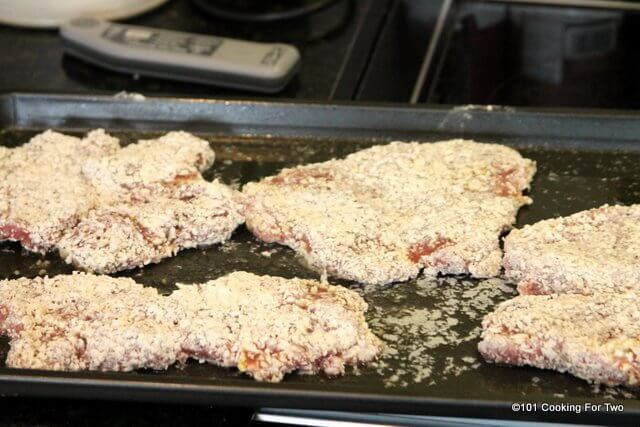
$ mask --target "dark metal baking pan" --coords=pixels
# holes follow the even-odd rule
[[[209,139],[218,157],[208,176],[236,185],[271,174],[285,166],[342,156],[364,147],[394,139],[430,141],[460,136],[511,145],[539,163],[531,193],[534,203],[520,212],[518,225],[609,203],[640,203],[640,143],[640,115],[629,113],[538,111],[468,107],[441,108],[161,99],[133,100],[97,97],[16,94],[0,96],[0,144],[14,146],[47,127],[78,134],[102,126],[126,142],[172,129],[188,130]],[[499,418],[533,419],[607,424],[640,421],[639,393],[622,389],[596,388],[569,375],[527,368],[511,368],[485,364],[475,351],[480,318],[500,301],[513,296],[513,287],[497,280],[490,282],[447,277],[435,281],[423,279],[376,288],[338,281],[360,292],[370,304],[368,317],[373,329],[398,353],[386,356],[377,366],[359,368],[340,378],[290,375],[280,384],[261,384],[232,370],[192,363],[163,372],[142,371],[131,373],[60,373],[0,368],[0,394],[13,395],[200,403],[232,406],[271,407]],[[316,277],[288,248],[258,242],[241,226],[228,244],[199,250],[189,250],[159,264],[123,274],[169,293],[176,282],[201,282],[237,270],[285,276]],[[0,278],[64,273],[72,270],[53,254],[43,257],[24,252],[15,244],[1,244],[0,249]],[[574,404],[611,402],[624,405],[624,412],[512,412],[511,404],[524,401]],[[0,350],[2,361],[8,347],[5,339]]]

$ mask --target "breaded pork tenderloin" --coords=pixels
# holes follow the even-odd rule
[[[423,268],[426,275],[447,274],[470,274],[475,277],[491,277],[500,273],[502,254],[499,245],[499,235],[512,226],[519,208],[531,200],[521,194],[527,189],[535,170],[535,164],[507,146],[461,140],[453,140],[435,143],[408,143],[396,142],[367,149],[352,154],[343,159],[285,169],[277,175],[244,186],[247,227],[261,240],[288,245],[300,254],[315,268],[332,276],[365,283],[378,284],[407,280],[417,276]]]
[[[342,375],[346,365],[363,364],[376,358],[382,350],[382,342],[372,334],[363,318],[367,305],[357,293],[338,286],[332,286],[309,280],[288,279],[238,272],[200,285],[183,285],[168,298],[129,279],[79,273],[51,278],[21,279],[0,281],[0,333],[9,335],[11,349],[6,361],[8,367],[72,371],[81,370],[128,371],[140,368],[166,369],[171,364],[191,358],[227,367],[235,367],[260,381],[280,381],[286,373],[297,371],[306,374],[324,372],[330,375]]]
[[[185,132],[171,132],[157,139],[145,140],[120,148],[118,140],[97,129],[81,139],[48,131],[33,138],[29,143],[14,149],[3,149],[0,154],[0,240],[17,240],[27,249],[43,253],[55,248],[68,263],[87,271],[110,273],[142,266],[175,255],[179,250],[217,243],[227,240],[235,228],[244,222],[239,193],[218,182],[206,182],[199,173],[212,165],[215,155],[208,142]]]
[[[82,175],[81,168],[85,161],[95,159],[115,153],[119,148],[118,140],[108,135],[102,129],[91,132],[83,139],[48,131],[34,137],[27,143],[14,149],[3,149],[0,158],[0,241],[6,240],[17,241],[27,250],[44,253],[52,249],[58,242],[65,231],[73,227],[98,202],[94,189]]]
[[[510,279],[518,282],[518,289],[521,294],[536,294],[569,293],[589,294],[599,292],[623,292],[627,290],[640,290],[640,205],[624,206],[605,206],[581,212],[566,217],[545,220],[510,233],[505,240],[504,248],[505,252],[504,259],[505,274]]]
[[[67,371],[88,370],[111,371],[129,371],[141,368],[165,369],[179,359],[184,359],[180,344],[181,334],[176,325],[184,316],[183,309],[157,293],[155,289],[146,288],[130,279],[77,273],[49,278],[21,279],[0,281],[0,331],[11,338],[10,349],[6,361],[7,367]]]
[[[201,178],[199,173],[211,167],[215,158],[215,154],[207,141],[183,131],[174,131],[166,134],[156,139],[141,140],[136,143],[128,145],[110,156],[87,160],[83,165],[82,170],[84,175],[103,197],[117,196],[123,193],[146,190],[150,193],[164,190],[164,186],[184,180],[190,180]]]
[[[518,366],[524,365],[570,373],[589,382],[637,387],[640,380],[640,294],[630,291],[623,293],[603,293],[588,295],[555,294],[551,295],[522,295],[503,303],[483,320],[482,340],[477,347],[487,361]]]
[[[116,202],[103,205],[93,210],[65,235],[58,245],[61,257],[67,262],[83,270],[104,274],[140,267],[176,255],[180,250],[210,245],[227,241],[237,227],[244,222],[242,206],[237,200],[238,192],[216,181],[208,182],[199,177],[192,179],[182,179],[177,183],[154,184],[155,188],[151,191],[146,188],[119,196]]]
[[[83,165],[83,172],[100,197],[100,204],[81,220],[77,226],[67,232],[58,245],[59,252],[65,261],[82,270],[105,274],[144,266],[175,255],[180,250],[219,243],[228,240],[232,233],[244,220],[238,192],[216,181],[207,183],[199,172],[211,166],[215,156],[208,142],[185,132],[171,132],[155,140],[145,140],[129,145],[110,156],[88,161]]]
[[[169,297],[188,312],[181,325],[187,332],[182,350],[192,358],[222,366],[234,366],[258,380],[278,383],[287,373],[295,371],[306,374],[324,373],[334,376],[343,374],[346,365],[364,364],[374,359],[382,351],[382,342],[369,331],[364,316],[367,305],[357,293],[339,286],[332,286],[311,280],[287,279],[270,276],[259,276],[244,272],[238,272],[201,285],[182,286]]]

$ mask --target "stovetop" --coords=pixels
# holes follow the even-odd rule
[[[259,41],[293,43],[302,53],[302,66],[299,74],[285,90],[276,96],[281,98],[330,99],[351,97],[349,82],[357,80],[357,75],[367,57],[358,53],[367,53],[374,38],[362,38],[363,28],[376,32],[388,0],[335,0],[331,6],[305,16],[290,20],[260,23],[246,23],[217,18],[204,12],[190,0],[173,0],[156,10],[142,16],[125,21],[130,24]],[[0,92],[26,91],[77,93],[113,93],[121,91],[136,92],[151,96],[178,96],[211,98],[222,97],[259,97],[256,93],[228,90],[209,86],[168,81],[154,78],[140,77],[108,71],[64,54],[61,41],[56,31],[24,29],[0,26]],[[215,0],[200,0],[201,2],[215,4]]]
[[[195,2],[214,4],[230,0],[173,0],[161,8],[127,22],[138,25],[270,42],[287,42],[296,45],[302,53],[301,72],[283,92],[269,97],[325,100],[347,100],[445,104],[486,104],[543,107],[632,109],[640,107],[640,84],[637,79],[640,63],[636,45],[640,29],[640,3],[622,3],[627,10],[618,9],[620,2],[612,2],[612,9],[542,4],[545,0],[531,0],[536,5],[510,1],[432,0],[332,0],[332,6],[300,18],[271,22],[239,22],[213,17],[195,6]],[[78,93],[97,93],[136,92],[152,96],[177,96],[211,98],[259,98],[267,95],[111,72],[63,54],[61,42],[55,31],[22,29],[0,26],[0,92],[19,91]],[[573,0],[574,4],[594,4],[589,0]]]

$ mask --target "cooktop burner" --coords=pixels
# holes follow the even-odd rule
[[[259,0],[191,0],[200,10],[217,20],[221,20],[229,25],[243,25],[259,31],[268,31],[274,39],[281,42],[298,43],[321,41],[338,34],[348,25],[352,23],[352,17],[355,0],[273,0],[269,1]]]
[[[246,22],[267,22],[285,20],[296,18],[308,15],[326,8],[337,2],[339,0],[275,0],[271,1],[255,0],[193,0],[194,3],[204,11],[216,17]]]

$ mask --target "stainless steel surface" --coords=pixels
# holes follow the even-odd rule
[[[441,40],[443,32],[445,29],[447,20],[454,0],[443,0],[439,15],[433,32],[422,64],[410,99],[410,104],[417,104],[423,92],[428,73],[430,72],[433,62],[434,56]]]

